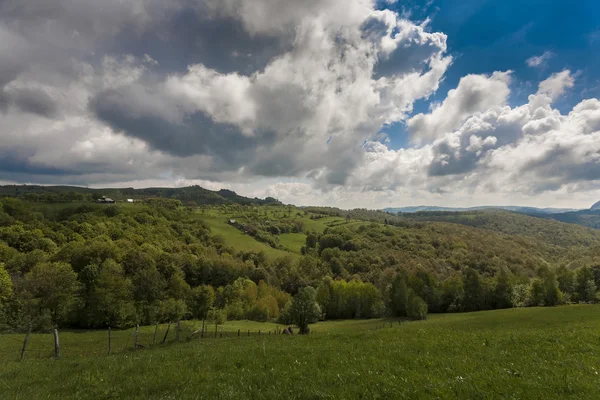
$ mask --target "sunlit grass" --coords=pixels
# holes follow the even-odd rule
[[[0,398],[93,398],[186,399],[209,398],[239,399],[288,398],[359,398],[530,399],[595,399],[600,390],[600,306],[583,305],[552,308],[515,309],[465,314],[433,315],[427,321],[385,325],[383,320],[326,322],[314,325],[311,336],[256,335],[237,338],[237,330],[275,329],[276,325],[243,321],[226,323],[227,338],[208,338],[172,343],[174,336],[169,336],[169,344],[107,356],[91,350],[106,342],[106,332],[62,333],[63,358],[59,360],[30,358],[23,362],[5,361],[0,368]],[[143,327],[139,340],[143,344],[152,339],[154,327]],[[0,349],[6,350],[5,342],[13,342],[9,347],[13,349],[24,335],[16,335],[18,341],[2,338]],[[50,335],[45,342],[31,342],[52,351]],[[184,324],[186,333],[197,326],[198,321]],[[126,336],[119,336],[120,346]],[[89,353],[80,357],[76,352]]]

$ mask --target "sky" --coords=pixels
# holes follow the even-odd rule
[[[0,5],[0,183],[53,184],[99,187],[201,186],[211,189],[227,188],[252,197],[272,196],[291,204],[376,208],[421,205],[455,206],[502,205],[586,208],[600,199],[600,2],[589,0],[424,0],[102,0],[1,0]]]

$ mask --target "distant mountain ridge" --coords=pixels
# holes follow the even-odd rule
[[[411,207],[385,208],[384,211],[392,213],[405,213],[428,212],[452,212],[475,211],[498,209],[523,213],[526,214],[557,214],[580,211],[579,209],[563,208],[541,208],[517,206],[480,206],[463,208],[465,207],[449,207],[427,206],[413,206]],[[597,203],[598,207],[600,208],[600,203]]]
[[[411,214],[411,217],[418,217],[427,220],[439,220],[439,218],[444,216],[439,214],[447,213],[450,214],[455,213],[458,215],[446,215],[446,219],[459,218],[471,212],[501,210],[513,212],[546,219],[552,219],[560,222],[579,225],[590,228],[596,229],[600,229],[600,201],[588,209],[542,208],[514,206],[486,206],[466,208],[453,207],[421,206],[411,207],[389,208],[384,209],[384,211],[396,214]]]
[[[107,188],[95,189],[83,187],[71,186],[12,185],[2,185],[0,189],[0,196],[19,197],[26,200],[43,201],[47,198],[64,198],[67,193],[74,193],[89,196],[93,199],[105,196],[118,201],[124,201],[128,199],[142,200],[152,198],[160,198],[180,200],[184,204],[210,205],[229,204],[256,205],[273,204],[281,204],[278,200],[270,197],[264,199],[243,197],[230,190],[224,189],[213,191],[197,186],[193,186],[177,188],[167,188],[163,187],[138,189],[130,188]]]

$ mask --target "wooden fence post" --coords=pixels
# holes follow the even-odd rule
[[[248,336],[250,336],[250,330],[248,330]]]
[[[238,337],[240,337],[241,330],[239,328],[238,331]]]
[[[24,359],[27,345],[28,343],[32,327],[31,322],[29,322],[28,330],[25,337],[23,344],[22,350],[21,352],[21,356],[20,360],[22,361]]]
[[[176,324],[176,341],[179,341],[180,339],[180,320],[178,320]]]
[[[60,348],[58,330],[56,329],[54,329],[54,336],[55,354],[55,358],[60,358]]]
[[[215,324],[215,338],[217,338],[218,330],[218,326],[216,322]]]
[[[259,338],[261,335],[261,330],[259,330],[258,332]]]
[[[158,324],[159,326],[158,321],[155,326],[155,330],[153,338],[153,340],[152,344],[154,345],[156,343],[156,339],[158,330]]]
[[[166,341],[170,328],[171,322],[169,322],[167,328],[167,329],[163,338],[162,343],[164,344]]]
[[[108,351],[107,355],[109,355],[111,354],[112,344],[111,331],[111,327],[109,327],[108,330]]]
[[[204,338],[205,332],[205,319],[203,319],[202,329],[201,338]]]
[[[139,329],[139,324],[137,324],[134,336],[134,351],[137,351],[137,345]]]

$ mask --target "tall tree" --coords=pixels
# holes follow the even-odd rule
[[[4,303],[12,296],[13,292],[13,285],[10,277],[7,271],[5,270],[4,265],[0,263],[0,311]]]
[[[595,296],[595,287],[593,291],[591,290],[592,286],[587,282],[591,281],[594,282],[594,274],[591,268],[586,266],[579,268],[576,272],[576,283],[577,287],[576,291],[577,293],[576,300],[581,301],[593,301]]]
[[[481,278],[477,271],[470,267],[467,267],[463,272],[463,280],[464,294],[463,307],[465,311],[476,311],[481,309],[483,294],[483,286]]]
[[[559,287],[555,272],[551,270],[545,265],[538,270],[538,274],[543,282],[543,287],[544,295],[543,304],[546,306],[553,306],[557,305],[563,301],[563,296],[559,289]]]
[[[68,318],[70,313],[75,310],[77,303],[77,296],[80,286],[76,274],[69,264],[58,262],[54,263],[45,263],[37,265],[25,276],[24,284],[30,312],[34,315],[38,316],[48,312],[54,325],[64,323]]]
[[[389,306],[394,316],[402,317],[407,315],[408,291],[408,287],[404,278],[401,274],[397,274],[392,283],[390,291],[390,302]]]
[[[493,307],[499,309],[512,307],[512,286],[509,273],[507,269],[503,267],[495,277],[495,283],[494,292]]]
[[[411,289],[409,289],[407,297],[407,315],[410,319],[415,320],[422,320],[426,319],[428,310],[427,303],[420,297]]]
[[[574,272],[563,265],[558,268],[556,272],[558,284],[559,289],[565,294],[569,295],[569,296],[573,294],[575,290],[575,276]]]
[[[299,291],[297,295],[291,301],[288,309],[286,310],[287,318],[299,327],[300,334],[305,334],[309,333],[309,324],[318,321],[321,315],[321,311],[316,299],[316,290],[311,287],[305,287]]]
[[[214,289],[210,286],[203,285],[192,289],[190,305],[189,308],[191,312],[193,318],[202,319],[206,319],[210,310],[212,309],[215,299],[215,294]]]
[[[316,298],[317,301],[325,318],[329,318],[331,316],[335,316],[335,308],[334,310],[335,298],[334,283],[330,276],[324,278],[317,289]]]
[[[125,275],[122,266],[110,259],[103,262],[99,268],[88,297],[87,302],[86,318],[89,326],[100,327],[104,327],[108,326],[122,328],[133,326],[136,321],[135,315],[136,311],[133,297],[134,289],[132,282]]]

